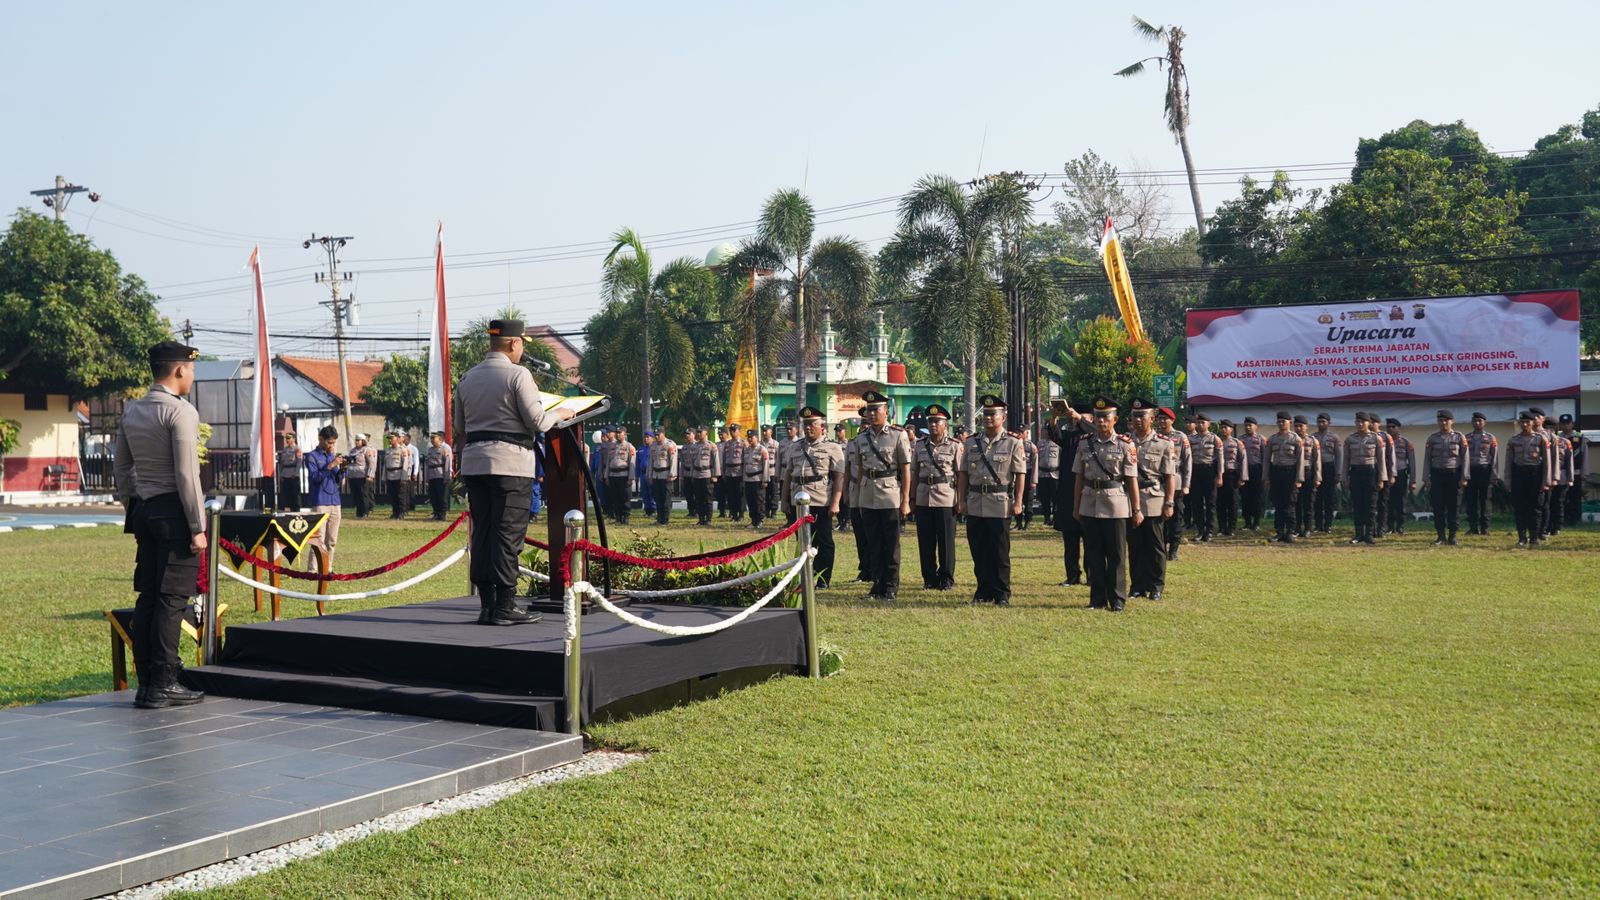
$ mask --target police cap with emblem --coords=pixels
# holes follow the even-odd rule
[[[863,393],[862,398],[864,408],[872,408],[880,406],[886,406],[890,399],[878,391],[869,389]]]
[[[1527,411],[1536,416],[1543,417],[1546,415],[1542,408],[1534,406],[1530,406]]]
[[[1535,417],[1533,412],[1530,410],[1523,410],[1518,415],[1518,421],[1533,421]]]
[[[1116,402],[1104,396],[1095,398],[1092,404],[1092,415],[1097,417],[1112,415],[1116,413],[1118,408]]]
[[[823,419],[824,417],[823,412],[812,406],[808,405],[802,407],[798,413],[798,418],[802,420]]]
[[[925,412],[925,417],[929,419],[949,419],[949,413],[945,408],[936,403],[927,405]]]
[[[994,414],[1006,409],[1006,404],[1004,400],[997,395],[989,394],[982,396],[979,400],[980,411],[985,415]]]
[[[503,338],[516,337],[520,338],[525,337],[524,321],[516,319],[494,319],[489,322],[487,333],[490,337]]]
[[[149,348],[147,354],[148,362],[152,364],[158,363],[187,362],[197,360],[200,354],[197,349],[175,341],[168,340],[155,344]]]
[[[1197,410],[1193,412],[1192,417],[1194,421],[1209,423],[1210,421],[1209,416],[1202,411]]]
[[[1447,409],[1439,409],[1436,414],[1436,419],[1441,420],[1454,420],[1454,416],[1452,411]]]
[[[1573,416],[1569,414],[1563,414],[1559,417],[1558,424],[1565,425],[1569,425],[1573,423]]]

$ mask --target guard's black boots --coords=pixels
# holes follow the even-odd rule
[[[178,683],[177,677],[180,666],[162,666],[154,668],[153,680],[142,701],[137,701],[136,705],[143,709],[156,709],[196,704],[204,699],[204,694],[184,687]]]
[[[1448,534],[1447,543],[1451,546],[1458,546],[1457,535],[1457,531],[1451,530]]]
[[[519,608],[514,602],[515,586],[502,585],[494,588],[494,602],[489,611],[487,624],[495,626],[505,626],[535,623],[542,620],[542,614]]]
[[[496,588],[492,585],[478,585],[477,590],[480,603],[480,612],[476,622],[480,625],[489,625],[492,611],[495,604]]]
[[[142,707],[147,698],[153,675],[149,667],[136,662],[135,668],[138,685],[135,700],[135,706]]]

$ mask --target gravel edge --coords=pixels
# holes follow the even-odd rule
[[[245,856],[223,861],[170,878],[107,895],[118,900],[153,900],[177,891],[197,891],[230,884],[284,867],[294,862],[318,856],[348,842],[385,832],[403,832],[424,821],[465,810],[481,808],[527,790],[575,778],[605,774],[644,758],[645,754],[595,749],[572,763],[481,788],[452,797],[405,809],[349,827],[312,836]]]

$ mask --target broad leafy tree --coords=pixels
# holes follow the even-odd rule
[[[1148,395],[1152,377],[1161,370],[1154,346],[1149,341],[1133,341],[1118,321],[1108,317],[1099,317],[1085,324],[1074,344],[1070,359],[1065,367],[1064,387],[1066,394],[1076,402],[1086,402],[1097,396],[1106,396],[1125,408],[1130,397]]]
[[[146,354],[150,346],[171,336],[170,327],[155,310],[156,298],[140,277],[123,271],[111,253],[95,248],[88,238],[47,217],[20,209],[0,242],[0,382],[32,388],[63,391],[77,398],[107,395],[146,384],[150,377]]]

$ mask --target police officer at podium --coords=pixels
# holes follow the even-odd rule
[[[178,650],[182,617],[197,589],[201,553],[208,548],[199,477],[198,440],[199,415],[193,405],[184,401],[194,385],[195,348],[165,340],[147,351],[154,382],[145,396],[127,403],[118,430],[115,451],[115,481],[118,497],[128,510],[125,531],[135,536],[137,547],[134,587],[138,594],[133,621],[133,648],[138,684],[135,705],[143,709],[192,705],[204,696],[177,683],[181,665]]]
[[[453,398],[456,444],[461,447],[460,473],[467,490],[472,521],[471,579],[480,596],[479,625],[513,625],[538,621],[540,615],[518,608],[513,601],[519,574],[518,561],[528,526],[533,483],[536,472],[535,437],[574,415],[569,407],[546,412],[530,372],[519,364],[523,356],[524,322],[514,319],[494,319],[487,328],[491,346],[481,362],[461,377]]]

